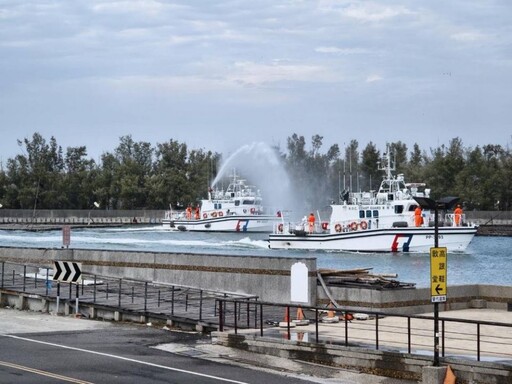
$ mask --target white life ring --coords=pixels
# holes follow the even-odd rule
[[[223,216],[223,212],[221,211],[219,211],[218,216],[221,217]]]
[[[339,233],[343,230],[342,229],[341,223],[340,225],[339,223],[335,225],[335,231]]]
[[[353,231],[356,231],[358,226],[356,222],[352,222],[350,225],[350,229]]]
[[[208,213],[203,213],[203,218],[206,219],[208,215],[206,214]]]
[[[217,217],[217,213],[216,212],[212,212],[211,215],[213,218]]]
[[[257,211],[256,210],[255,208],[251,208],[250,210],[251,214],[253,214]]]
[[[281,222],[278,226],[278,229],[279,233],[283,233],[283,231],[284,227],[282,223]]]
[[[362,230],[366,230],[368,227],[368,225],[366,221],[361,221],[359,227],[360,225],[360,229]]]

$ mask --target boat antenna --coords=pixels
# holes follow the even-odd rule
[[[392,171],[395,171],[395,167],[396,161],[392,162],[391,163],[390,147],[391,146],[387,145],[387,152],[383,154],[383,162],[379,162],[379,170],[385,171],[386,173],[386,177],[389,181],[392,177]]]

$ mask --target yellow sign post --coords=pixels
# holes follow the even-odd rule
[[[434,303],[442,302],[446,302],[447,292],[447,247],[430,247],[431,291],[431,302]]]

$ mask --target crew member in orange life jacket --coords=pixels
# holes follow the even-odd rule
[[[314,232],[315,218],[314,214],[312,213],[311,213],[308,218],[309,229],[309,233],[313,233]]]
[[[462,217],[463,211],[459,203],[457,206],[454,211],[454,218],[455,224],[456,226],[460,226],[462,221]]]
[[[420,227],[423,223],[422,210],[420,206],[416,207],[414,214],[414,219],[415,225],[416,227]]]

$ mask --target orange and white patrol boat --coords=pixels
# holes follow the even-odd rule
[[[272,232],[274,224],[279,220],[280,212],[272,214],[266,212],[263,206],[260,191],[253,186],[246,184],[246,180],[239,178],[234,171],[229,184],[226,190],[208,188],[208,198],[201,200],[200,208],[197,214],[183,212],[176,214],[172,211],[167,211],[162,222],[164,228],[181,231],[222,232]]]
[[[319,250],[365,252],[428,252],[435,243],[435,211],[427,209],[422,210],[420,220],[415,219],[415,211],[422,201],[429,198],[430,190],[422,183],[405,183],[403,174],[394,176],[390,156],[385,153],[381,169],[386,172],[378,191],[341,194],[339,203],[330,205],[329,219],[323,222],[318,216],[311,230],[305,218],[301,223],[289,223],[282,220],[274,226],[274,230],[269,236],[269,249]],[[437,231],[439,247],[447,247],[448,251],[464,252],[476,233],[478,225],[467,222],[464,214],[457,215],[446,211],[438,211],[438,220]],[[458,198],[449,198],[450,205],[458,201]],[[445,207],[451,210],[451,205]]]

